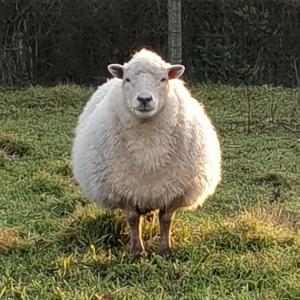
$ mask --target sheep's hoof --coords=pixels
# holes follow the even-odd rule
[[[158,254],[164,257],[166,257],[170,255],[171,253],[172,252],[170,247],[166,247],[162,248],[159,248],[158,250]]]
[[[132,261],[133,262],[138,260],[143,257],[147,257],[147,252],[144,250],[140,251],[138,251],[130,253],[129,257],[130,261]]]

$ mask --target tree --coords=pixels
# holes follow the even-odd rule
[[[169,57],[170,60],[172,64],[181,63],[182,59],[182,40],[181,17],[181,0],[168,0],[168,39]]]

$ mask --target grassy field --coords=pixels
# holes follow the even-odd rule
[[[300,224],[299,177],[300,159],[299,126],[296,106],[297,92],[291,89],[265,87],[194,86],[193,94],[203,102],[218,129],[223,148],[223,180],[216,193],[201,209],[190,213],[178,212],[173,228],[174,251],[170,258],[163,258],[153,253],[136,263],[130,263],[128,257],[128,229],[121,212],[104,212],[83,197],[73,182],[70,165],[70,153],[74,128],[79,113],[93,89],[62,85],[51,88],[31,87],[17,92],[5,91],[0,92],[0,299],[219,299],[300,299]],[[155,250],[158,240],[157,224],[145,224],[144,235],[148,251]]]

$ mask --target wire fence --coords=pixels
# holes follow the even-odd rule
[[[167,0],[146,1],[130,0],[83,0],[43,0],[2,0],[0,6],[0,86],[7,88],[31,84],[42,84],[51,85],[61,82],[73,82],[83,84],[98,84],[106,80],[107,74],[106,65],[113,62],[121,63],[129,59],[131,54],[144,46],[154,50],[167,59],[168,48],[167,7]],[[230,0],[226,1],[202,0],[184,0],[182,4],[182,22],[183,62],[186,66],[186,80],[193,82],[218,82],[237,85],[242,84],[260,85],[265,84],[291,86],[300,86],[300,1],[258,0]]]

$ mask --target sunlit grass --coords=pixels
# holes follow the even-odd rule
[[[223,151],[223,179],[215,195],[205,203],[202,209],[192,212],[178,212],[172,228],[174,251],[169,258],[160,257],[156,253],[159,238],[157,215],[152,223],[144,222],[144,236],[148,257],[132,264],[128,258],[128,227],[121,211],[104,211],[83,197],[72,177],[70,156],[73,134],[77,118],[93,89],[76,86],[60,85],[52,88],[32,87],[19,91],[0,92],[0,299],[241,299],[300,299],[300,263],[299,140],[295,106],[296,91],[291,89],[266,87],[197,86],[193,88],[194,94],[203,101],[219,132]]]

